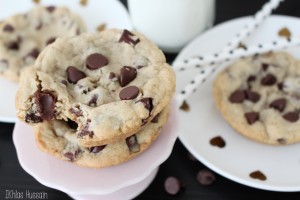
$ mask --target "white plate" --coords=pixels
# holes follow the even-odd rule
[[[107,28],[133,29],[130,21],[129,15],[126,9],[120,1],[116,0],[89,0],[86,6],[79,5],[79,0],[75,1],[49,0],[42,0],[42,5],[61,5],[66,6],[76,13],[82,16],[89,31],[91,32],[95,32],[97,27],[101,24],[105,23]],[[16,112],[14,104],[15,94],[18,88],[17,84],[0,77],[0,90],[1,94],[0,113],[0,122],[9,122],[13,123],[16,122]],[[0,15],[0,20],[17,13],[26,12],[35,6],[32,0],[10,0],[8,1],[4,0],[0,0],[0,6],[1,10]]]
[[[191,108],[189,112],[179,111],[179,118],[180,123],[179,132],[179,137],[182,142],[191,153],[203,163],[218,173],[232,180],[252,187],[269,190],[278,191],[300,191],[300,175],[299,171],[300,167],[300,144],[278,147],[260,144],[245,138],[233,130],[223,119],[215,107],[212,92],[212,82],[215,76],[212,76],[203,84],[198,89],[196,93],[192,96],[187,101]],[[206,32],[197,38],[181,51],[175,61],[186,59],[195,55],[203,55],[217,52],[226,46],[227,42],[243,27],[250,17],[237,19],[221,24]],[[300,36],[300,22],[299,18],[283,16],[272,16],[244,43],[252,45],[272,41],[278,38],[277,31],[286,26],[291,31],[293,36]],[[195,70],[187,71],[177,73],[177,90],[180,91],[186,83],[188,83],[195,74],[200,72]],[[220,135],[226,142],[225,148],[220,148],[210,145],[209,141],[214,137]],[[267,180],[263,181],[250,178],[249,173],[259,170],[266,175]],[[300,58],[300,48],[293,48],[288,51],[298,58]]]
[[[120,189],[137,183],[143,180],[147,177],[162,163],[168,158],[171,153],[174,144],[177,137],[177,108],[173,103],[170,117],[169,117],[168,123],[163,128],[161,133],[155,142],[151,146],[151,147],[138,157],[121,165],[102,169],[83,168],[68,162],[60,160],[48,154],[41,152],[37,147],[34,140],[34,135],[31,127],[22,122],[18,121],[15,125],[13,135],[13,139],[16,149],[19,161],[23,169],[41,183],[49,187],[57,189],[72,195],[101,195],[110,194]]]

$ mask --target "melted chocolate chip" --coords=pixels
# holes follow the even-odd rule
[[[38,123],[43,121],[41,117],[36,115],[35,113],[29,113],[31,114],[26,114],[25,118],[25,122],[30,123]]]
[[[129,31],[125,29],[122,34],[119,40],[119,42],[124,42],[130,44],[134,46],[138,43],[140,42],[139,38],[137,38],[134,34]]]
[[[138,88],[135,86],[131,86],[127,87],[121,90],[119,94],[120,99],[123,100],[131,100],[137,97],[139,93],[139,88]]]
[[[76,130],[78,128],[78,124],[76,122],[69,119],[68,119],[67,123],[70,128]]]
[[[284,110],[287,102],[288,101],[284,98],[279,98],[281,99],[277,99],[272,102],[271,103],[269,106],[271,108],[273,108],[281,112]]]
[[[243,102],[245,98],[245,94],[244,91],[240,90],[237,90],[231,94],[229,98],[229,101],[232,103],[241,103]]]
[[[283,117],[284,119],[290,122],[294,122],[298,121],[299,117],[299,113],[295,112],[289,112],[283,115]]]
[[[250,75],[247,80],[247,84],[248,83],[252,82],[256,80],[256,76],[252,75]]]
[[[151,98],[144,98],[140,99],[139,101],[136,102],[139,103],[137,102],[142,102],[143,103],[145,108],[149,111],[149,115],[150,114],[153,108],[153,99]]]
[[[251,125],[257,121],[259,120],[259,113],[255,112],[247,112],[249,113],[245,113],[245,117],[249,125]]]
[[[211,185],[215,182],[216,178],[214,173],[211,171],[207,169],[203,169],[198,172],[196,177],[198,182],[202,185],[207,186]]]
[[[248,90],[243,91],[245,92],[245,95],[246,99],[255,103],[259,101],[260,99],[260,95],[259,93]]]
[[[251,172],[249,175],[251,178],[260,180],[265,181],[267,179],[265,175],[260,171],[253,171],[255,172]]]
[[[115,73],[114,72],[110,72],[109,77],[109,79],[112,79],[116,77]]]
[[[88,103],[89,106],[96,106],[97,105],[98,95],[96,94],[94,94]]]
[[[7,24],[3,27],[3,31],[6,32],[13,32],[14,31],[14,27],[12,25],[8,24]]]
[[[140,145],[138,143],[136,135],[133,135],[126,138],[126,143],[128,147],[130,152],[133,153],[139,152],[140,150]]]
[[[273,75],[271,74],[267,74],[266,76],[261,79],[261,84],[265,86],[271,86],[275,84],[277,80],[277,78]]]
[[[160,113],[159,112],[156,116],[155,115],[151,121],[153,123],[158,123],[159,119],[159,117]]]
[[[47,6],[46,9],[49,13],[51,13],[57,8],[54,6]]]
[[[56,100],[52,95],[52,94],[45,92],[36,92],[35,97],[35,101],[37,105],[39,113],[40,113],[42,119],[45,120],[50,120],[54,119],[55,113],[55,106]]]
[[[179,182],[178,178],[171,176],[166,179],[164,183],[164,187],[166,192],[171,195],[175,195],[179,193],[182,187],[180,181]]]
[[[269,64],[265,63],[262,63],[261,66],[264,71],[267,71],[268,67],[269,69]]]
[[[48,45],[54,42],[55,42],[56,38],[57,37],[52,37],[50,38],[46,41],[46,45]]]
[[[100,145],[102,146],[98,146],[90,147],[89,150],[91,153],[98,153],[103,150],[106,146],[107,145]]]
[[[217,136],[213,138],[210,140],[210,144],[213,146],[216,146],[220,148],[224,148],[226,146],[226,142],[224,140],[221,136]]]
[[[89,55],[86,59],[86,64],[87,68],[91,70],[95,70],[105,66],[108,64],[108,59],[104,56],[103,55],[98,53],[96,53]]]
[[[76,84],[78,81],[86,77],[86,74],[83,72],[72,66],[69,66],[67,69],[67,78],[70,84],[71,83]]]
[[[125,66],[120,69],[120,76],[119,80],[121,87],[124,87],[125,86],[135,79],[137,75],[137,72],[135,68],[127,66]]]

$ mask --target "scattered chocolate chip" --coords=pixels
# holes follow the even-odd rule
[[[102,146],[98,146],[90,147],[89,150],[91,153],[98,153],[103,150],[106,146],[107,145],[100,145]]]
[[[107,24],[104,23],[100,24],[97,28],[97,32],[101,32],[105,30],[106,29],[106,25]]]
[[[255,112],[247,112],[249,113],[245,113],[245,117],[249,125],[251,125],[257,121],[259,120],[259,113]]]
[[[254,171],[250,173],[249,176],[254,179],[258,179],[259,180],[264,181],[268,178],[260,171]]]
[[[139,38],[129,31],[125,29],[122,34],[119,40],[119,42],[124,42],[130,44],[134,46],[140,41]]]
[[[288,101],[284,98],[279,98],[281,99],[277,99],[272,102],[271,103],[269,106],[271,108],[273,108],[281,112],[284,110],[287,102]]]
[[[278,31],[278,34],[279,36],[287,38],[287,39],[291,37],[291,33],[288,28],[285,27],[281,29]]]
[[[266,76],[261,79],[261,84],[265,86],[271,86],[275,84],[277,80],[275,76],[271,74],[267,74]]]
[[[136,135],[133,135],[126,138],[126,143],[128,147],[130,152],[133,153],[139,152],[140,150],[140,145],[138,143]]]
[[[8,24],[7,24],[3,27],[3,31],[6,32],[13,32],[14,31],[14,27],[12,25]]]
[[[46,9],[49,13],[51,13],[57,8],[54,6],[47,6]]]
[[[124,87],[125,86],[135,79],[137,75],[137,72],[135,68],[127,66],[125,66],[120,69],[120,76],[119,80],[121,87]]]
[[[277,139],[277,141],[278,143],[283,145],[286,144],[287,144],[287,140],[284,138],[281,138]]]
[[[30,123],[38,123],[43,121],[41,117],[36,115],[35,113],[29,113],[31,114],[26,114],[25,118],[25,122]]]
[[[82,71],[81,71],[76,68],[72,66],[69,66],[67,69],[67,78],[70,84],[71,83],[76,84],[78,81],[86,77],[86,74]]]
[[[247,84],[248,83],[252,82],[256,80],[256,76],[252,75],[250,75],[247,80]]]
[[[76,122],[69,119],[68,119],[67,123],[70,128],[76,130],[78,128],[78,124]]]
[[[283,82],[277,84],[278,89],[282,91],[284,86]]]
[[[181,110],[188,112],[190,109],[190,107],[186,101],[184,100],[181,106],[180,107]]]
[[[110,72],[109,77],[109,79],[112,79],[116,77],[115,73],[114,72]]]
[[[98,95],[96,94],[94,94],[88,103],[89,106],[96,106],[97,105]]]
[[[151,122],[154,123],[158,123],[159,119],[159,117],[160,113],[157,114],[157,115],[152,118]]]
[[[153,108],[153,99],[151,98],[143,98],[139,100],[138,99],[137,103],[140,102],[142,102],[143,103],[145,108],[149,111],[149,115],[150,114]]]
[[[131,86],[127,87],[121,90],[119,94],[120,99],[123,100],[131,100],[137,97],[139,93],[139,88],[138,88],[135,86]]]
[[[7,48],[11,50],[19,50],[19,42],[17,41],[12,41],[7,44]]]
[[[202,185],[207,186],[211,185],[215,182],[216,178],[214,173],[211,171],[207,169],[201,169],[197,174],[197,176],[196,177],[198,182]]]
[[[232,103],[241,103],[243,102],[245,98],[245,94],[244,91],[240,90],[237,90],[231,94],[229,98],[229,101]]]
[[[164,183],[164,187],[166,192],[171,195],[175,195],[179,193],[182,187],[182,185],[178,179],[178,178],[171,176],[167,178]]]
[[[298,121],[299,117],[299,113],[295,112],[289,112],[283,115],[283,117],[284,119],[290,122],[294,122]]]
[[[216,146],[220,148],[224,148],[226,145],[226,143],[224,139],[220,136],[217,136],[215,137],[210,140],[210,144],[213,146]]]
[[[56,38],[57,37],[53,37],[49,38],[46,42],[46,46],[54,42],[55,42]]]
[[[251,101],[255,103],[259,101],[260,99],[260,95],[259,93],[248,90],[243,91],[245,92],[245,97],[246,99]]]
[[[269,69],[269,64],[265,63],[262,63],[261,66],[264,71],[267,71],[268,67]]]
[[[67,152],[63,155],[69,159],[69,161],[73,162],[75,160],[78,155],[80,151],[80,149],[78,149],[74,152]]]
[[[36,92],[35,95],[35,101],[37,105],[39,113],[40,113],[42,119],[45,120],[50,120],[54,119],[55,113],[55,106],[56,100],[52,95],[52,94],[45,92]]]
[[[86,64],[87,68],[91,70],[95,70],[105,66],[108,64],[108,59],[104,56],[103,55],[98,53],[96,53],[89,55],[86,59]]]
[[[91,121],[92,120],[88,119],[87,122],[80,132],[79,131],[78,137],[82,137],[81,138],[87,135],[91,137],[93,137],[94,133],[94,132],[89,130],[89,126]]]

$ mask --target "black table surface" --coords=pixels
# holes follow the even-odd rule
[[[203,186],[198,183],[196,179],[196,175],[199,170],[208,168],[200,162],[191,161],[188,157],[188,152],[178,139],[177,140],[171,155],[160,167],[157,176],[148,188],[136,198],[137,200],[170,199],[188,199],[186,200],[199,199],[211,200],[220,199],[260,199],[264,198],[271,199],[299,199],[300,192],[288,192],[290,193],[268,191],[257,189],[242,185],[216,174],[216,180],[213,185],[207,186]],[[57,190],[46,187],[41,184],[23,170],[20,165],[17,158],[15,148],[12,141],[12,133],[14,124],[0,123],[0,200],[5,199],[5,194],[6,190],[16,190],[20,192],[24,192],[29,189],[32,192],[46,192],[48,195],[48,199],[54,200],[61,199],[66,200],[71,198],[64,193]],[[266,0],[217,0],[216,9],[216,17],[215,24],[217,24],[231,19],[252,14],[261,7]],[[300,0],[286,0],[279,8],[274,11],[275,14],[279,14],[300,17]],[[177,176],[185,185],[185,189],[175,196],[168,195],[164,189],[164,180],[170,176]],[[166,54],[167,60],[171,63],[177,54]],[[0,94],[1,98],[5,98],[5,94]],[[126,0],[121,1],[126,6]],[[279,166],[285,163],[278,163]],[[38,160],[36,164],[38,165]]]

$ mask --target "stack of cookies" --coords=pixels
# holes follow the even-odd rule
[[[50,6],[46,7],[38,6],[28,12],[23,14],[18,14],[10,17],[0,22],[0,75],[6,78],[14,81],[18,81],[22,70],[28,66],[32,65],[39,54],[46,46],[55,41],[56,38],[62,36],[74,36],[86,31],[85,26],[81,18],[77,15],[73,13],[68,9],[64,7],[58,7]]]
[[[64,160],[70,161],[85,167],[101,168],[119,164],[129,160],[140,154],[150,146],[159,134],[162,127],[167,121],[170,110],[170,104],[175,88],[175,75],[172,69],[166,62],[164,54],[158,47],[139,33],[123,30],[112,29],[97,33],[86,33],[76,36],[59,38],[42,51],[35,62],[34,66],[26,69],[22,74],[19,90],[16,97],[17,114],[19,119],[33,126],[36,132],[36,140],[40,149]]]

